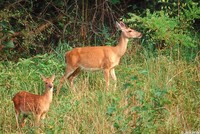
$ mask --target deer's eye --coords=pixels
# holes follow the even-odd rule
[[[49,83],[46,82],[45,84],[47,85]]]
[[[128,33],[129,31],[129,33],[133,31],[129,30]]]

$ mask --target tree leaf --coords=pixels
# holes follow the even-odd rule
[[[10,40],[10,41],[4,43],[6,49],[7,48],[14,48],[15,47],[13,41]]]

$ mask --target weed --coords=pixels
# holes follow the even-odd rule
[[[43,133],[178,133],[186,131],[199,131],[200,124],[199,105],[200,99],[199,95],[200,91],[198,79],[199,78],[197,66],[198,62],[186,61],[181,59],[177,60],[161,54],[156,56],[140,48],[140,52],[129,53],[123,57],[121,63],[116,69],[116,74],[118,77],[118,82],[115,90],[112,88],[115,83],[111,82],[111,87],[109,91],[105,91],[105,83],[101,72],[96,72],[92,73],[84,72],[75,80],[75,90],[71,90],[66,83],[61,90],[59,96],[55,96],[46,119],[42,123],[40,130]],[[32,133],[37,129],[33,127],[33,119],[31,116],[27,121],[27,125],[25,128],[18,130],[15,125],[14,108],[11,99],[16,92],[23,90],[38,94],[42,93],[43,85],[39,77],[40,73],[45,75],[55,73],[56,75],[55,84],[55,89],[64,70],[64,60],[61,55],[63,55],[66,48],[61,48],[50,54],[40,55],[27,59],[20,59],[19,63],[7,62],[0,62],[0,92],[1,96],[0,101],[0,109],[2,114],[0,116],[0,133]]]

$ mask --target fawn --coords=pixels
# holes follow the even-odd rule
[[[59,92],[66,78],[68,79],[72,87],[73,85],[73,80],[78,74],[81,70],[91,70],[89,71],[98,70],[103,70],[104,72],[104,76],[106,83],[106,88],[108,91],[109,81],[109,74],[116,82],[117,78],[116,77],[114,68],[119,64],[120,59],[124,54],[126,51],[129,38],[141,38],[142,34],[141,33],[127,27],[125,25],[123,22],[117,23],[119,22],[116,22],[116,26],[122,31],[119,41],[119,43],[115,46],[105,46],[85,47],[81,47],[75,48],[65,53],[65,61],[67,65],[64,76],[60,79],[60,83],[57,89],[57,94],[59,94]]]
[[[40,120],[40,119],[44,119],[47,112],[48,112],[50,105],[52,101],[53,95],[53,82],[55,78],[55,74],[54,76],[53,74],[51,78],[46,78],[42,75],[40,76],[42,77],[44,84],[45,82],[45,91],[42,95],[38,95],[34,94],[24,91],[19,92],[14,96],[12,100],[13,100],[15,111],[17,127],[19,127],[19,116],[21,112],[23,115],[21,126],[24,127],[25,125],[25,118],[29,115],[27,114],[32,113],[35,118],[35,125],[38,125]]]

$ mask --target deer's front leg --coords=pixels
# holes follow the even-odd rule
[[[117,77],[116,77],[114,68],[110,70],[110,73],[113,80],[115,81],[114,86],[114,91],[116,89],[117,81]]]
[[[116,77],[114,68],[110,70],[111,77],[112,77],[114,81],[117,81],[117,78]]]

